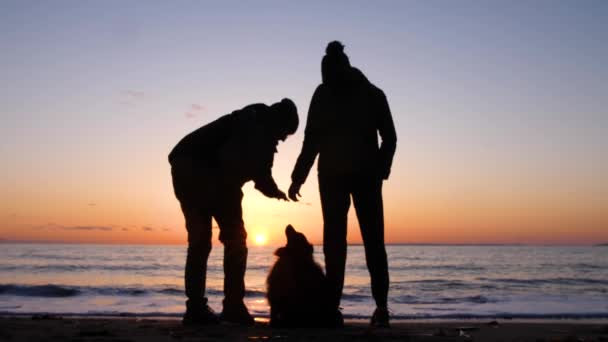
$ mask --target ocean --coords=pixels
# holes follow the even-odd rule
[[[435,318],[608,318],[608,247],[484,246],[429,246],[391,245],[387,247],[390,275],[389,305],[393,319]],[[60,315],[180,317],[184,311],[183,274],[186,246],[15,244],[0,244],[0,315],[56,314]],[[369,318],[375,306],[371,297],[370,284],[362,246],[349,246],[344,293],[341,304],[346,318]],[[254,317],[269,317],[269,309],[265,296],[265,279],[275,259],[273,247],[255,247],[250,247],[246,280],[247,292],[245,300]],[[222,246],[214,246],[209,260],[207,292],[211,307],[220,312],[222,295]],[[322,248],[315,245],[315,259],[323,266]]]

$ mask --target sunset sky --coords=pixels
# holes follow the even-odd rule
[[[360,68],[388,97],[399,138],[391,177],[384,185],[386,236],[387,243],[487,243],[588,244],[608,242],[608,1],[348,1],[327,3],[323,1],[257,1],[253,2],[153,1],[1,1],[0,6],[0,239],[102,243],[186,243],[183,217],[173,193],[167,154],[185,134],[235,109],[257,102],[271,103],[288,96],[297,103],[302,123],[296,134],[278,147],[273,174],[284,191],[303,140],[303,130],[310,99],[321,79],[320,64],[327,42],[340,39],[353,65]],[[265,198],[248,183],[244,188],[244,218],[252,243],[265,237],[270,244],[283,244],[283,229],[289,222],[316,243],[321,242],[322,223],[315,166],[301,192],[303,199],[295,204]],[[361,242],[357,221],[351,208],[348,239],[352,244]]]

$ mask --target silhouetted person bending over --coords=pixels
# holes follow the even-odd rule
[[[318,176],[324,226],[323,235],[323,247],[327,275],[337,316],[342,316],[338,310],[343,288],[347,246],[347,214],[352,196],[364,244],[367,265],[371,278],[372,293],[377,306],[371,321],[372,326],[389,326],[387,299],[389,280],[387,260],[384,242],[384,229],[382,191],[382,181],[388,179],[396,146],[396,134],[390,110],[384,93],[368,81],[361,71],[351,66],[340,42],[335,41],[328,44],[325,55],[322,60],[322,83],[315,91],[310,104],[302,149],[292,174],[292,183],[289,190],[289,197],[295,201],[318,153]],[[383,142],[378,146],[378,132]]]
[[[245,290],[244,280],[248,250],[246,244],[247,235],[242,217],[242,185],[253,179],[255,187],[267,197],[287,200],[286,194],[278,188],[271,173],[276,145],[297,130],[298,116],[295,104],[290,99],[285,99],[270,106],[262,104],[253,104],[223,116],[185,136],[174,148],[169,156],[174,190],[184,215],[188,237],[188,246],[185,272],[186,312],[183,318],[183,324],[202,324],[217,323],[218,319],[208,305],[205,295],[207,261],[211,249],[212,227],[212,217],[219,224],[219,239],[224,245],[224,292],[223,309],[219,319],[236,323],[250,325],[254,322],[243,301]]]

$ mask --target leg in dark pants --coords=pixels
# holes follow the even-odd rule
[[[219,240],[224,244],[224,292],[223,309],[221,317],[224,320],[247,325],[253,324],[253,318],[249,313],[244,303],[245,289],[245,276],[248,251],[246,243],[247,235],[242,218],[242,211],[241,202],[243,194],[240,188],[224,189],[218,197],[214,212],[214,216],[218,223],[220,230]]]
[[[323,249],[325,258],[326,274],[333,308],[338,309],[340,303],[344,282],[344,276],[346,259],[347,245],[346,239],[347,233],[347,215],[350,204],[350,196],[347,184],[344,180],[336,177],[323,177],[319,176],[319,181],[320,195],[324,225],[323,236]]]
[[[188,233],[188,246],[185,270],[185,285],[186,295],[188,299],[186,305],[188,310],[196,310],[208,304],[205,296],[207,263],[209,254],[211,250],[211,216],[201,212],[195,208],[189,208],[182,203],[182,208],[186,221],[186,225]]]
[[[370,273],[373,296],[376,302],[377,307],[382,308],[386,308],[389,283],[388,266],[384,240],[383,204],[382,199],[382,180],[372,176],[370,177],[362,177],[354,182],[353,187],[353,201],[359,223],[364,244],[367,266]]]
[[[184,277],[187,300],[187,311],[195,312],[202,308],[206,308],[207,300],[205,296],[207,262],[211,247],[211,212],[206,198],[212,195],[212,188],[205,176],[206,171],[190,159],[181,159],[174,162],[172,166],[172,179],[175,194],[180,203],[185,220],[188,237],[188,246]]]

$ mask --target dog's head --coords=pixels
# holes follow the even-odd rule
[[[285,247],[281,247],[275,251],[275,255],[279,256],[279,257],[288,255],[293,256],[301,257],[312,258],[313,252],[313,247],[307,240],[304,234],[298,232],[290,225],[288,225],[285,230],[285,234],[287,239],[287,243]]]

